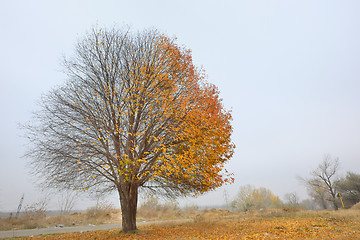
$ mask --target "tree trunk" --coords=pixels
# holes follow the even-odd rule
[[[330,190],[330,192],[332,197],[332,201],[334,209],[335,210],[336,210],[337,212],[338,208],[336,201],[336,195],[334,190],[333,189],[332,187]]]
[[[122,217],[122,229],[124,232],[128,232],[137,230],[136,223],[137,204],[138,196],[138,187],[133,185],[129,184],[130,185],[122,188],[123,189],[118,189],[119,193],[121,207]]]
[[[337,205],[335,195],[333,198],[333,202],[332,200],[334,209],[335,210],[337,211],[338,210],[338,206]]]

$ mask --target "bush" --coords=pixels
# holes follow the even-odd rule
[[[177,215],[178,215],[179,209],[177,202],[170,202],[160,203],[158,199],[154,197],[150,197],[145,202],[141,204],[137,211],[138,212],[138,216],[141,217],[148,219],[159,218],[172,218]]]
[[[351,209],[353,209],[360,210],[360,202],[356,204],[351,207]]]
[[[96,205],[92,207],[90,207],[87,211],[87,216],[90,218],[98,218],[105,217],[108,215],[110,218],[110,212],[115,209],[112,203],[110,203],[104,199],[98,199]]]
[[[284,205],[283,204],[278,196],[276,196],[268,189],[262,187],[258,188],[254,188],[253,186],[248,185],[246,186],[242,186],[239,191],[238,196],[235,202],[237,203],[237,208],[242,211],[255,210],[270,208],[280,208]]]
[[[25,206],[25,211],[24,216],[27,218],[35,219],[42,218],[46,217],[47,207],[48,204],[50,199],[47,197],[45,197],[30,205]]]

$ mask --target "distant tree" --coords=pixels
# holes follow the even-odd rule
[[[155,30],[149,30],[133,34],[130,30],[104,29],[94,29],[76,44],[75,57],[64,61],[65,71],[69,77],[66,84],[55,89],[43,97],[41,103],[41,110],[35,113],[33,123],[27,126],[30,145],[28,155],[32,160],[33,172],[44,179],[43,186],[56,188],[90,190],[101,192],[117,191],[120,198],[123,232],[136,230],[136,213],[139,189],[145,189],[171,197],[201,194],[233,181],[232,176],[225,171],[224,164],[232,157],[234,146],[230,139],[232,131],[230,112],[225,110],[219,97],[219,92],[215,86],[206,82],[203,71],[196,68],[192,62],[191,51],[176,44],[175,40],[167,37]]]
[[[326,186],[324,182],[318,179],[313,179],[309,179],[306,183],[309,196],[315,201],[320,209],[327,209],[330,207],[329,200],[329,194]]]
[[[337,192],[335,186],[336,175],[339,169],[339,162],[338,158],[332,158],[328,155],[326,155],[323,160],[316,169],[311,172],[311,179],[302,179],[307,187],[310,196],[319,204],[322,209],[327,209],[330,201],[332,207],[336,210],[338,210],[338,202],[336,198]]]
[[[228,193],[226,189],[224,189],[223,193],[225,204],[225,208],[231,207],[229,205],[229,198],[228,200],[229,196]]]
[[[292,207],[296,207],[299,206],[299,198],[296,192],[291,192],[293,193],[289,193],[285,194],[285,200],[288,205]]]
[[[281,201],[278,196],[276,196],[268,189],[262,187],[258,188],[256,188],[250,185],[248,185],[240,187],[238,195],[236,199],[235,200],[239,210],[245,211],[252,210],[256,210],[268,208],[276,208],[281,207],[283,203]]]
[[[335,182],[337,189],[340,193],[342,196],[344,203],[344,205],[348,208],[354,205],[359,202],[360,202],[360,174],[356,174],[351,172],[347,172],[346,178],[342,178]]]

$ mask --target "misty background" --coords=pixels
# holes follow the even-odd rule
[[[225,107],[232,110],[234,131],[232,138],[237,147],[233,158],[227,165],[227,169],[234,173],[235,183],[197,198],[179,199],[180,205],[195,204],[200,206],[223,205],[225,192],[230,200],[234,198],[240,186],[248,184],[269,189],[282,198],[286,193],[295,192],[303,199],[307,198],[305,187],[297,180],[297,176],[306,177],[322,160],[326,153],[339,158],[341,165],[340,175],[344,175],[347,171],[360,172],[360,30],[360,1],[307,0],[297,1],[287,0],[209,1],[159,1],[86,1],[82,0],[72,1],[15,1],[1,1],[0,16],[1,31],[0,46],[1,53],[0,62],[0,211],[16,211],[21,197],[25,193],[24,205],[30,204],[45,195],[37,187],[29,171],[28,160],[22,157],[26,148],[26,142],[18,125],[30,121],[32,112],[38,108],[37,103],[42,95],[67,80],[60,65],[63,56],[72,56],[75,44],[92,26],[108,27],[129,25],[133,31],[153,27],[170,36],[176,36],[179,43],[192,50],[195,65],[204,67],[208,76],[208,80],[219,88]],[[83,209],[92,205],[94,200],[83,195],[84,200],[78,201],[74,209]],[[105,198],[119,207],[118,195],[114,194]],[[48,208],[58,209],[55,195]]]

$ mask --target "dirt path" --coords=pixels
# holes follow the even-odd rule
[[[87,226],[83,226],[61,227],[53,227],[33,229],[15,230],[4,231],[0,231],[0,238],[4,238],[21,237],[41,235],[60,233],[83,232],[99,230],[116,229],[121,229],[121,223],[117,223],[115,224],[111,224],[93,225],[91,224]],[[181,219],[179,220],[173,220],[151,221],[146,221],[138,222],[137,224],[138,226],[143,224],[152,223],[173,222],[180,221],[186,221],[190,219]]]

